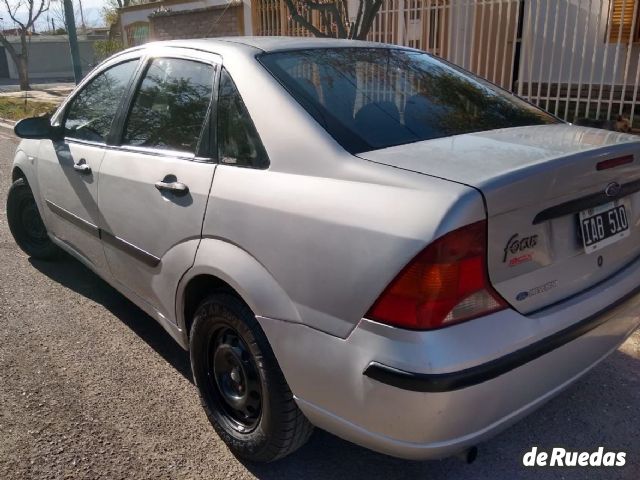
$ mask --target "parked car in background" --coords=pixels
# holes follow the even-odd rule
[[[291,453],[307,440],[314,425],[379,452],[411,459],[439,458],[465,451],[471,459],[475,445],[532,411],[601,361],[633,332],[640,321],[640,140],[632,135],[568,125],[495,86],[418,50],[365,42],[264,37],[152,43],[114,55],[89,74],[52,117],[22,120],[14,130],[23,139],[16,154],[7,206],[9,225],[18,244],[28,255],[49,260],[63,250],[76,257],[157,320],[190,355],[194,379],[210,422],[235,454],[254,461],[272,461]]]

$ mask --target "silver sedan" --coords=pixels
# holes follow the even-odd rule
[[[412,459],[436,458],[463,452],[471,459],[475,445],[540,406],[603,359],[632,333],[640,322],[640,139],[636,136],[568,125],[514,96],[443,61],[413,49],[355,41],[240,37],[225,39],[152,43],[116,54],[93,70],[52,116],[22,120],[14,130],[23,139],[15,156],[6,215],[17,243],[30,256],[53,259],[62,249],[80,260],[158,321],[190,355],[194,379],[210,422],[235,454],[251,460],[269,462],[291,453],[308,439],[314,425],[380,452]]]

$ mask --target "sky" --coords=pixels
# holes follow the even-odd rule
[[[106,4],[105,0],[81,0],[85,19],[85,23],[88,27],[105,25],[102,16],[102,7]],[[53,18],[56,27],[62,27],[62,20],[54,12],[55,9],[61,11],[61,4],[62,0],[52,0],[50,11],[43,13],[36,24],[36,31],[44,29],[50,28],[51,23],[50,19]],[[14,28],[14,22],[11,20],[3,3],[0,3],[1,28],[6,29]],[[80,27],[81,19],[78,13],[79,7],[78,0],[72,0],[76,14],[76,24]],[[27,17],[23,12],[19,11],[17,17],[21,19]],[[9,4],[13,5],[16,0],[9,0]],[[39,5],[39,0],[35,0],[37,5]]]

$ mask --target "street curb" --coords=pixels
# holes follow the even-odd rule
[[[17,122],[8,119],[2,118],[0,116],[0,127],[3,128],[9,129],[13,131],[14,127]]]

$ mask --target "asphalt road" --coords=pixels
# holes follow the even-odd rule
[[[189,369],[187,356],[156,323],[95,275],[70,257],[52,264],[28,259],[15,245],[7,228],[5,208],[11,161],[16,142],[7,130],[0,129],[0,479],[96,478],[198,478],[318,479],[322,478],[501,479],[601,478],[640,479],[640,332],[575,385],[534,414],[492,440],[481,445],[477,461],[469,466],[456,459],[426,462],[409,462],[387,457],[353,445],[318,430],[307,445],[285,460],[269,465],[245,465],[231,455],[209,425],[199,405]],[[557,446],[577,451],[595,451],[600,445],[611,451],[627,451],[627,466],[613,469],[551,469],[522,467],[522,455],[534,446],[547,450]]]

